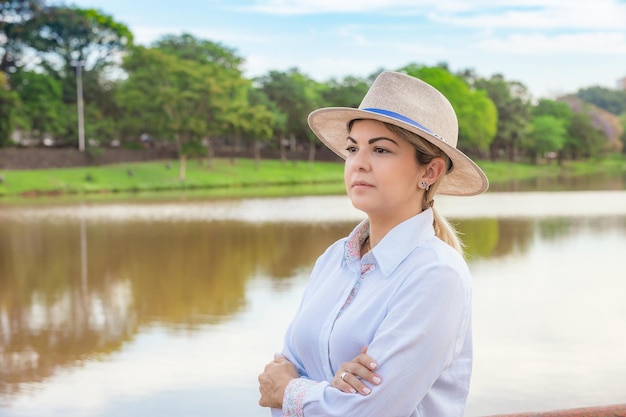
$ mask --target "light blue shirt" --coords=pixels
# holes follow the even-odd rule
[[[471,317],[471,276],[466,263],[458,252],[435,236],[432,210],[428,209],[396,226],[368,253],[360,259],[359,248],[369,233],[369,223],[364,219],[349,236],[336,242],[317,260],[298,310],[286,333],[283,353],[298,369],[300,377],[290,382],[285,391],[282,410],[272,409],[272,416],[339,417],[395,416],[452,417],[463,415],[468,394],[472,363]],[[345,393],[331,386],[330,382],[343,362],[350,361],[359,354],[363,345],[368,347],[367,353],[379,363],[377,371],[383,382],[376,386],[366,383],[373,391],[367,396]]]

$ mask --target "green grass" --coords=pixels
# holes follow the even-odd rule
[[[176,195],[182,192],[207,196],[232,197],[289,195],[332,194],[343,193],[343,164],[330,162],[295,162],[289,161],[284,164],[277,160],[263,160],[257,168],[253,160],[239,159],[234,162],[228,159],[216,159],[212,170],[197,161],[187,162],[186,179],[182,182],[178,180],[178,161],[163,161],[74,168],[21,171],[0,171],[3,180],[0,184],[0,196],[5,200],[25,197],[53,195],[103,197],[130,193],[147,196],[162,195]],[[626,172],[626,160],[621,155],[600,161],[570,162],[560,166],[555,163],[540,165],[518,163],[479,161],[479,165],[484,169],[492,184],[513,180],[570,175],[574,176],[602,172]]]
[[[491,183],[505,182],[505,181],[547,177],[552,177],[565,175],[574,176],[598,173],[613,173],[626,172],[626,159],[622,156],[618,155],[602,160],[576,161],[567,161],[560,167],[555,160],[551,163],[538,165],[521,163],[480,161],[478,163],[488,176]]]
[[[4,171],[0,172],[4,179],[0,186],[0,196],[26,196],[63,194],[68,195],[103,193],[114,193],[195,190],[220,190],[222,195],[236,195],[238,189],[243,194],[250,194],[252,189],[273,188],[268,192],[273,195],[277,186],[293,186],[297,185],[315,188],[342,185],[342,164],[323,162],[317,162],[310,164],[306,162],[287,162],[283,165],[280,161],[272,160],[261,161],[257,170],[253,160],[238,159],[234,163],[226,159],[216,159],[212,170],[196,161],[188,161],[185,181],[178,181],[178,161],[164,161],[75,168],[20,171]]]

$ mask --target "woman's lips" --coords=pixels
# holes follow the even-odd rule
[[[371,187],[373,187],[373,185],[367,182],[363,181],[356,181],[352,183],[352,188]]]

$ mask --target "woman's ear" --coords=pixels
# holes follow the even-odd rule
[[[426,165],[426,169],[420,181],[426,181],[430,185],[434,184],[444,173],[446,169],[446,163],[443,158],[437,157],[432,160]]]

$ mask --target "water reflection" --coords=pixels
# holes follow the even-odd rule
[[[522,253],[530,246],[534,231],[534,221],[527,219],[502,219],[484,218],[482,219],[466,219],[459,221],[456,226],[463,239],[465,245],[466,255],[467,259],[471,262],[477,259],[484,258],[504,256],[513,252]]]
[[[542,178],[536,178],[524,180],[515,180],[504,183],[494,184],[490,186],[490,191],[507,192],[521,191],[526,192],[539,190],[546,191],[577,191],[600,190],[626,190],[626,173],[618,174],[610,172],[592,174],[586,175],[573,176],[565,174],[559,176]]]
[[[246,307],[246,282],[253,276],[260,273],[271,276],[277,289],[281,288],[281,281],[299,268],[308,266],[325,247],[348,230],[349,225],[341,224],[323,226],[266,224],[257,225],[239,222],[182,223],[87,223],[83,220],[76,223],[67,222],[2,223],[0,228],[0,316],[2,393],[14,392],[18,382],[38,380],[50,375],[56,368],[94,355],[101,356],[117,350],[143,326],[156,322],[172,327],[191,329],[207,323],[216,324],[233,316]]]
[[[223,218],[199,218],[200,214],[177,218],[166,206],[155,205],[146,211],[152,215],[138,216],[145,206],[129,207],[124,217],[122,206],[66,207],[53,210],[30,208],[0,208],[0,414],[20,404],[34,384],[45,385],[66,369],[88,368],[94,362],[110,364],[98,374],[103,375],[125,363],[118,356],[141,344],[145,353],[158,351],[154,339],[162,349],[175,338],[169,332],[182,332],[197,341],[210,340],[193,350],[169,358],[169,365],[189,365],[187,377],[197,382],[192,389],[176,377],[169,378],[184,387],[186,394],[201,402],[207,390],[217,392],[210,400],[216,405],[242,381],[221,385],[233,373],[234,362],[254,363],[240,372],[251,380],[243,384],[249,389],[245,403],[256,406],[254,379],[268,355],[257,358],[231,358],[227,371],[213,364],[203,373],[190,377],[198,362],[242,351],[241,345],[262,343],[264,336],[272,332],[271,343],[277,346],[285,323],[259,317],[259,310],[287,321],[314,260],[330,243],[349,232],[355,223],[354,211],[326,214],[326,221],[319,222],[319,207],[333,207],[333,199],[319,198],[246,201],[247,207],[262,207],[271,214],[248,214],[246,221],[232,219],[241,203],[214,203]],[[512,271],[502,265],[517,265],[541,247],[556,248],[577,242],[582,234],[589,245],[610,233],[622,248],[626,239],[626,210],[619,214],[625,196],[611,193],[555,196],[526,195],[529,206],[540,200],[543,208],[565,199],[566,203],[547,217],[523,214],[528,207],[518,208],[518,216],[471,216],[508,205],[513,195],[485,195],[483,208],[457,204],[459,200],[443,200],[443,211],[459,214],[453,219],[463,236],[478,286],[478,298],[498,287],[506,307],[506,295],[526,278],[527,271]],[[590,196],[612,199],[611,210],[598,206],[598,214],[572,215],[570,204],[586,208]],[[257,221],[281,210],[302,215],[303,222]],[[492,401],[487,393],[494,388],[479,378],[477,400]],[[200,213],[213,205],[207,202],[190,206],[190,211]],[[281,293],[291,302],[281,316]],[[100,406],[101,416],[121,415]],[[500,281],[491,281],[488,291],[479,287],[500,274]],[[313,207],[315,222],[305,215]],[[499,413],[507,409],[475,408]],[[265,415],[265,411],[254,408],[255,415]],[[545,258],[543,269],[553,270]],[[545,334],[538,344],[553,338]],[[549,288],[553,298],[559,287]],[[266,298],[263,309],[256,306]],[[204,393],[198,387],[209,384]],[[497,320],[488,326],[499,327]],[[168,212],[159,214],[159,206]],[[237,328],[241,334],[226,329]],[[484,379],[495,380],[492,374]]]

